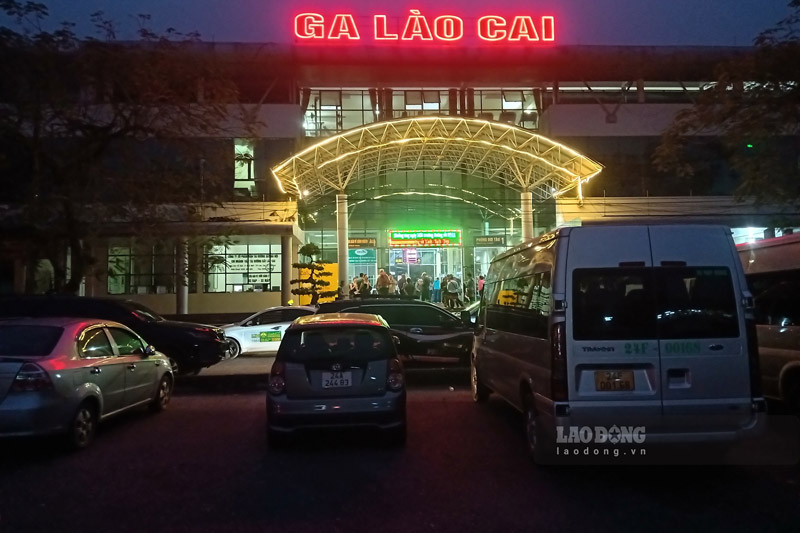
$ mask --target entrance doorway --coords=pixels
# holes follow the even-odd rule
[[[395,278],[404,273],[408,279],[416,280],[420,278],[423,272],[427,273],[432,279],[440,278],[448,274],[453,274],[463,279],[463,256],[461,247],[445,247],[441,248],[390,248],[390,269]]]

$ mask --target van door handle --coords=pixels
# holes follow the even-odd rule
[[[718,351],[723,349],[723,345],[719,344],[711,344],[713,345],[709,345],[708,348],[713,351]]]
[[[410,328],[409,331],[411,333],[418,334],[422,334],[423,332],[424,331],[420,328]]]

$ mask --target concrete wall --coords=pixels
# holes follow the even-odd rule
[[[546,137],[557,139],[561,137],[593,137],[597,136],[610,137],[659,137],[671,123],[678,112],[691,106],[687,104],[643,104],[635,103],[618,105],[606,103],[602,106],[596,103],[582,103],[580,104],[554,104],[547,108],[541,116],[539,124],[539,133]]]

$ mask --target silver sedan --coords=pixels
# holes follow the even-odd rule
[[[130,329],[119,323],[104,320],[56,317],[51,318],[0,320],[0,437],[15,437],[60,434],[72,449],[86,448],[93,440],[99,422],[136,407],[147,406],[153,411],[163,411],[172,397],[174,378],[168,359]]]

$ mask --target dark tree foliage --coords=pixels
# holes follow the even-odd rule
[[[3,234],[26,240],[27,264],[34,265],[41,259],[50,259],[56,270],[56,291],[75,292],[84,276],[92,271],[91,243],[101,234],[124,234],[159,238],[170,224],[192,220],[192,210],[185,202],[221,203],[232,187],[233,161],[211,137],[233,137],[225,131],[236,115],[237,89],[213,55],[199,45],[199,35],[170,29],[159,35],[146,27],[150,17],[140,14],[137,42],[117,41],[115,24],[99,12],[91,17],[99,36],[80,38],[70,22],[48,31],[48,8],[44,3],[0,0],[0,37],[0,204],[7,206],[0,219]],[[64,250],[68,250],[71,264],[69,280],[64,265]],[[248,124],[244,111],[239,122]]]
[[[763,32],[756,38],[752,53],[718,66],[714,83],[701,93],[693,107],[680,113],[665,133],[654,157],[654,162],[660,170],[672,172],[683,178],[689,178],[702,172],[709,162],[698,147],[716,145],[720,155],[735,172],[737,179],[737,197],[754,199],[757,204],[772,203],[797,203],[800,198],[800,146],[798,142],[800,131],[800,0],[790,0],[791,13],[774,27]]]

